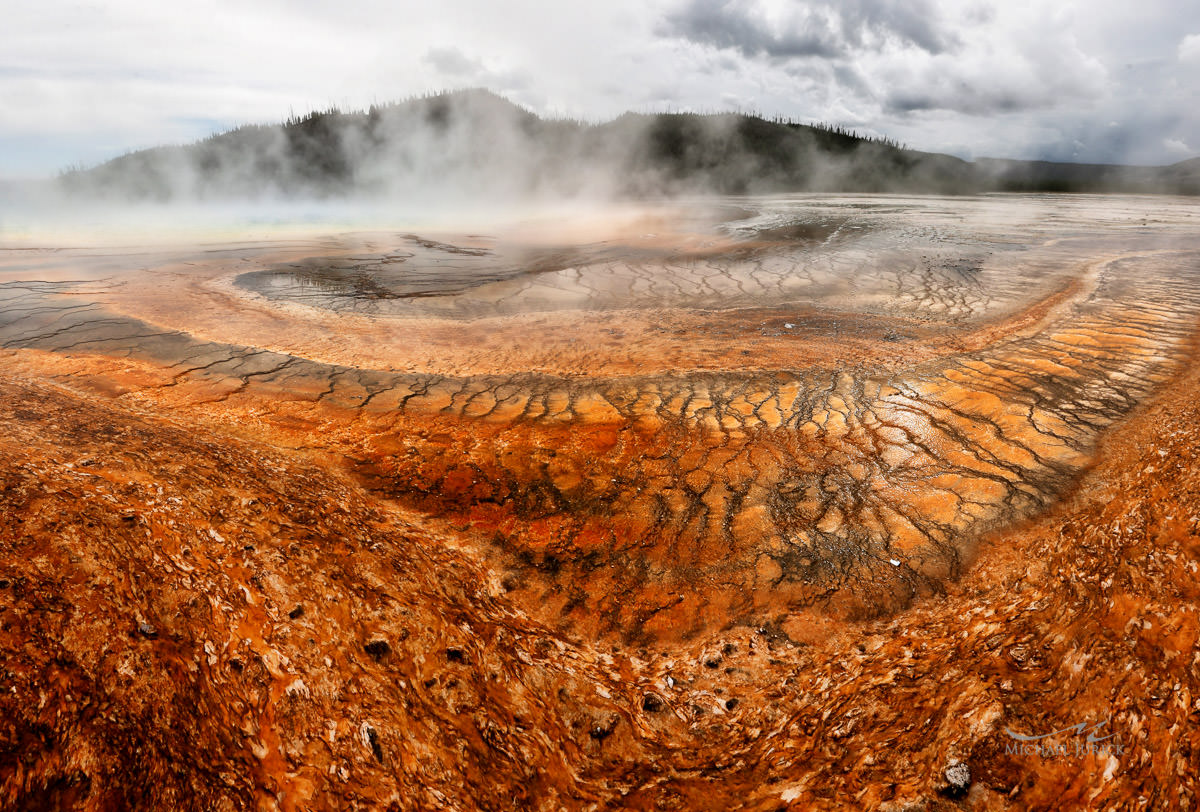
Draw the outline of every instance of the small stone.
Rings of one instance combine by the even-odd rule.
[[[736,698],[731,698],[725,701],[725,705],[726,709],[730,711],[734,710],[738,705],[740,701]]]
[[[294,609],[289,612],[289,618],[296,619],[304,615],[305,610],[304,610],[303,606],[298,604]]]
[[[952,758],[948,763],[944,772],[945,777],[952,791],[961,792],[965,790],[970,784],[970,773],[969,766],[964,762]]]
[[[391,648],[387,641],[380,639],[374,639],[365,644],[364,649],[369,654],[377,661],[381,660],[391,652]]]
[[[646,712],[655,713],[659,712],[663,709],[665,705],[663,701],[657,694],[652,693],[648,693],[643,697],[642,707]]]
[[[156,627],[149,623],[141,620],[138,625],[138,632],[144,637],[153,639],[153,638],[157,637],[157,631]]]
[[[384,756],[377,732],[368,723],[364,722],[360,727],[360,739],[364,745],[369,749],[376,760],[382,764],[384,761]]]
[[[1013,662],[1019,666],[1023,665],[1029,657],[1029,650],[1027,646],[1021,645],[1012,646],[1008,651],[1008,656]]]

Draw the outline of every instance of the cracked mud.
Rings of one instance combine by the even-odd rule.
[[[370,489],[464,528],[526,593],[527,605],[550,623],[633,638],[691,633],[770,612],[832,602],[860,614],[893,608],[961,573],[980,535],[1028,517],[1053,501],[1089,461],[1096,439],[1172,373],[1200,306],[1197,281],[1178,270],[1196,261],[1194,246],[1131,246],[1129,238],[1060,235],[1039,245],[1034,234],[989,238],[946,223],[780,204],[716,225],[708,245],[677,247],[668,239],[629,248],[614,239],[580,247],[451,245],[406,234],[391,238],[405,251],[313,257],[235,276],[233,290],[338,313],[368,311],[373,318],[463,320],[570,311],[575,321],[565,341],[588,342],[591,332],[637,330],[617,340],[618,353],[645,353],[647,370],[629,374],[589,374],[586,356],[540,372],[451,374],[435,369],[403,373],[208,339],[117,313],[121,294],[113,281],[4,282],[0,339],[8,347],[136,359],[156,364],[172,385],[199,378],[226,405],[257,399],[272,404],[260,420],[279,423],[304,446],[339,453]],[[687,344],[691,333],[720,334],[726,350],[694,370],[654,368],[657,344]],[[853,343],[886,347],[884,358],[836,356],[843,332]],[[906,349],[916,342],[930,356],[905,364]],[[330,432],[327,422],[351,418],[354,428]]]
[[[9,478],[50,463],[72,497],[110,503],[116,533],[147,527],[147,544],[177,537],[180,527],[208,527],[198,540],[136,551],[148,563],[166,555],[189,584],[207,567],[248,584],[233,605],[257,605],[238,628],[260,666],[227,654],[274,687],[245,702],[264,713],[254,730],[278,728],[280,706],[318,689],[290,667],[262,623],[303,627],[316,581],[326,542],[351,557],[400,548],[387,575],[364,563],[340,576],[390,593],[376,611],[388,634],[362,643],[372,667],[404,659],[385,607],[397,602],[436,631],[451,603],[470,625],[497,623],[515,641],[551,629],[558,647],[711,646],[714,634],[737,637],[732,650],[698,655],[713,670],[763,646],[813,644],[830,623],[888,623],[921,598],[946,595],[990,551],[1064,498],[1096,461],[1099,442],[1186,369],[1200,315],[1200,246],[1190,202],[1046,198],[953,200],[750,199],[710,208],[663,207],[562,233],[543,223],[492,235],[364,233],[171,248],[11,249],[0,258],[0,330],[10,434]],[[342,762],[256,732],[257,786],[312,797]],[[672,726],[697,723],[703,703],[654,733],[630,731],[610,709],[580,716],[591,749],[683,734]],[[329,735],[356,738],[379,770],[399,744],[366,721]],[[435,646],[455,663],[484,656],[448,624]],[[522,757],[492,720],[477,735],[511,759]],[[140,490],[183,477],[200,491],[169,498]],[[185,601],[171,620],[144,620],[155,639],[196,612]],[[623,772],[625,784],[650,802],[660,781]],[[662,682],[636,703],[652,716],[673,690]],[[11,516],[38,510],[8,484]],[[290,551],[266,562],[248,563],[262,543]],[[117,474],[102,460],[125,454],[133,460]],[[235,708],[222,705],[208,723],[216,729]],[[242,462],[240,444],[271,449]],[[156,453],[155,431],[180,460]],[[94,426],[79,415],[84,402],[98,410]],[[88,461],[65,462],[75,443]]]

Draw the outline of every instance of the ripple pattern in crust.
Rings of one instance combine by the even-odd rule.
[[[187,327],[191,313],[155,305],[144,279],[117,274],[90,281],[18,280],[3,282],[5,346],[69,357],[130,358],[148,365],[144,382],[116,382],[120,395],[207,420],[235,420],[241,432],[331,454],[368,489],[449,528],[495,569],[518,602],[542,621],[590,638],[670,639],[814,607],[857,618],[892,611],[962,575],[984,535],[1029,519],[1061,497],[1090,462],[1099,436],[1175,373],[1200,306],[1195,239],[1178,229],[1113,235],[1082,214],[1056,229],[1030,223],[999,237],[928,205],[838,207],[761,200],[691,232],[610,239],[564,246],[471,237],[460,245],[404,233],[327,244],[324,256],[279,260],[266,269],[234,274],[227,341]],[[558,322],[489,362],[487,336],[467,335],[446,370],[404,371],[406,352],[394,344],[409,327],[437,332],[548,313]],[[306,352],[304,315],[347,322],[346,348],[325,357]],[[723,349],[687,370],[666,365],[695,334],[718,335]],[[543,340],[567,348],[556,367],[514,372]],[[269,316],[287,348],[236,342]],[[194,292],[216,275],[210,265],[185,262],[178,289]],[[634,374],[590,361],[604,355],[635,355]],[[619,337],[611,346],[577,349],[600,329]],[[378,341],[377,364],[345,362],[369,355]]]
[[[0,809],[915,809],[1173,809],[1196,807],[1200,553],[1194,203],[1176,200],[1016,197],[974,200],[739,201],[718,216],[665,217],[563,243],[526,234],[514,243],[571,260],[459,290],[472,304],[346,301],[337,284],[304,301],[268,297],[236,284],[242,274],[367,264],[404,251],[405,261],[489,262],[515,249],[476,236],[372,234],[149,248],[7,248],[0,264]],[[621,276],[602,303],[570,286],[571,273]],[[1058,732],[1051,752],[1014,752],[1010,732]],[[652,279],[656,267],[669,273],[654,297],[624,296],[628,278]],[[790,266],[804,283],[788,293],[757,268]],[[722,308],[724,279],[738,279],[748,298]],[[1112,735],[1089,752],[1077,725]],[[717,278],[697,294],[691,267]],[[569,309],[546,289],[582,296]]]

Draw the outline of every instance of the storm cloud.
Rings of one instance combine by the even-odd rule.
[[[749,57],[766,56],[780,58],[806,57],[847,58],[855,51],[871,44],[891,40],[913,45],[930,53],[941,53],[953,39],[941,27],[937,10],[924,0],[901,2],[893,0],[817,0],[804,4],[789,4],[778,10],[750,0],[690,0],[684,6],[667,14],[661,33],[720,48],[732,48]]]

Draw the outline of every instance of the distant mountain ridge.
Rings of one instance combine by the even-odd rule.
[[[952,156],[908,149],[886,139],[868,138],[840,129],[743,114],[628,113],[602,124],[542,118],[485,89],[443,93],[372,108],[365,113],[319,112],[276,125],[247,125],[187,146],[153,148],[131,153],[92,168],[65,173],[59,180],[71,192],[93,196],[154,200],[248,198],[267,196],[402,196],[494,198],[591,195],[630,197],[688,194],[740,194],[788,192],[973,193],[989,191],[1142,192],[1200,195],[1200,158],[1167,167],[1121,167],[987,159],[971,163]]]
[[[1025,192],[1029,191],[1083,193],[1162,193],[1188,195],[1200,195],[1200,157],[1165,166],[1148,167],[1107,164],[1089,164],[983,158],[975,161],[974,166],[994,183],[999,191]]]

